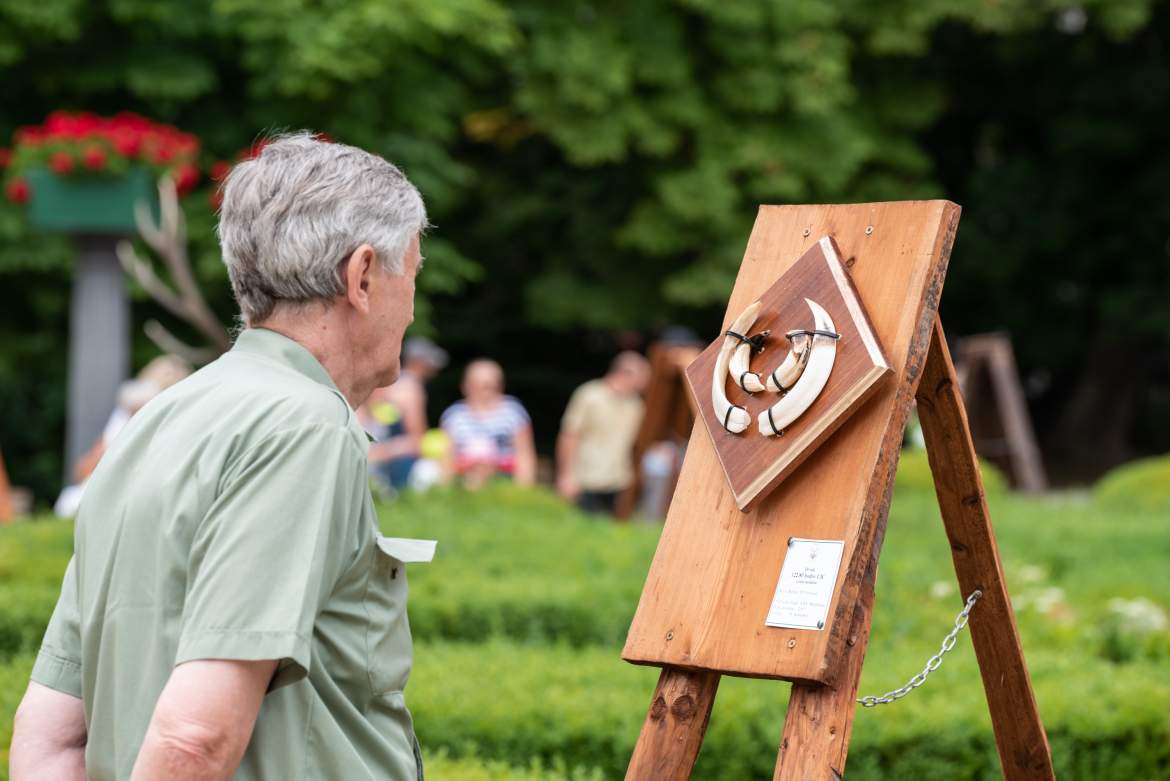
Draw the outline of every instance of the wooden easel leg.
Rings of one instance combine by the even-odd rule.
[[[875,554],[868,565],[846,643],[847,647],[841,661],[842,666],[834,687],[793,684],[774,774],[774,781],[839,781],[843,777],[853,722],[857,709],[856,699],[869,636],[874,599],[877,559]]]
[[[717,672],[688,670],[668,666],[663,668],[625,777],[629,781],[684,781],[689,778],[700,749],[710,716],[720,677]]]
[[[963,599],[978,588],[983,594],[970,615],[969,627],[984,684],[1004,779],[1054,779],[1051,754],[1035,700],[1006,586],[964,407],[941,326],[936,320],[917,395],[918,410],[940,507]]]

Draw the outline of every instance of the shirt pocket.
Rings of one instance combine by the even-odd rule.
[[[372,694],[376,696],[404,690],[410,672],[412,659],[412,644],[407,612],[407,564],[428,561],[433,555],[434,543],[429,541],[388,538],[379,535],[376,541],[373,565],[370,572],[365,601],[369,619],[367,642],[368,654],[368,670]]]

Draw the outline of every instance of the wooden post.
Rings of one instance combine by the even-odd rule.
[[[118,237],[110,235],[82,235],[78,240],[80,249],[71,295],[68,370],[68,403],[65,482],[73,482],[73,468],[99,437],[115,404],[119,387],[129,374],[130,310],[123,272],[115,252]]]
[[[660,441],[674,439],[685,440],[693,425],[694,415],[691,398],[684,385],[683,374],[686,367],[701,351],[698,346],[660,343],[652,346],[648,352],[648,358],[651,368],[651,379],[645,398],[645,415],[640,426],[633,450],[634,482],[619,495],[615,515],[620,519],[628,519],[635,509],[642,490],[641,468],[642,458],[651,446]],[[673,495],[673,485],[669,493]]]
[[[1015,487],[1029,493],[1041,493],[1047,490],[1048,485],[1020,380],[1009,336],[1001,332],[966,337],[957,344],[955,371],[964,401],[976,453],[997,458],[999,464],[1007,467]],[[982,393],[986,384],[990,394]]]
[[[962,598],[979,588],[983,595],[970,615],[969,626],[985,689],[1004,777],[1008,779],[1054,779],[1049,746],[1037,707],[1005,581],[976,457],[954,371],[940,324],[936,321],[917,397],[920,418],[943,521],[949,539]]]
[[[625,777],[627,781],[684,781],[689,778],[700,749],[710,716],[720,677],[717,672],[688,670],[668,666],[663,668]]]
[[[15,515],[11,495],[11,490],[6,471],[2,455],[0,455],[0,523],[4,523],[12,521]]]
[[[775,768],[774,781],[841,781],[844,772],[853,723],[857,710],[856,699],[871,626],[877,559],[875,550],[854,614],[846,644],[847,649],[842,660],[843,666],[835,687],[793,684]]]

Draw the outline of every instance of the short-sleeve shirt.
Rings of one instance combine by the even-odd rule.
[[[511,396],[503,396],[495,406],[487,410],[474,409],[464,401],[457,402],[446,409],[440,419],[440,426],[451,437],[456,457],[457,467],[466,464],[481,462],[494,462],[501,471],[511,471],[514,465],[516,435],[531,425],[530,417],[520,402]]]
[[[632,456],[634,443],[643,417],[644,407],[642,399],[636,394],[620,394],[614,391],[603,378],[585,383],[573,393],[562,420],[562,429],[577,435],[577,444],[574,462],[574,478],[585,491],[610,492],[624,490],[633,480]]]
[[[128,778],[159,696],[176,664],[199,659],[280,660],[235,779],[417,779],[417,744],[403,695],[411,665],[405,566],[380,536],[367,481],[367,439],[349,406],[317,359],[295,342],[270,330],[244,330],[229,353],[160,395],[132,418],[92,475],[76,521],[74,554],[33,672],[33,681],[83,699],[88,731],[86,766],[90,780]]]

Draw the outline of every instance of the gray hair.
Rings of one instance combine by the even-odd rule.
[[[398,168],[378,156],[348,145],[325,142],[305,131],[272,138],[257,157],[237,164],[224,181],[217,232],[231,283],[245,323],[257,323],[269,317],[279,302],[301,303],[332,298],[346,291],[340,265],[363,243],[370,243],[387,272],[403,274],[405,254],[412,239],[427,227],[425,207],[418,191]]]

